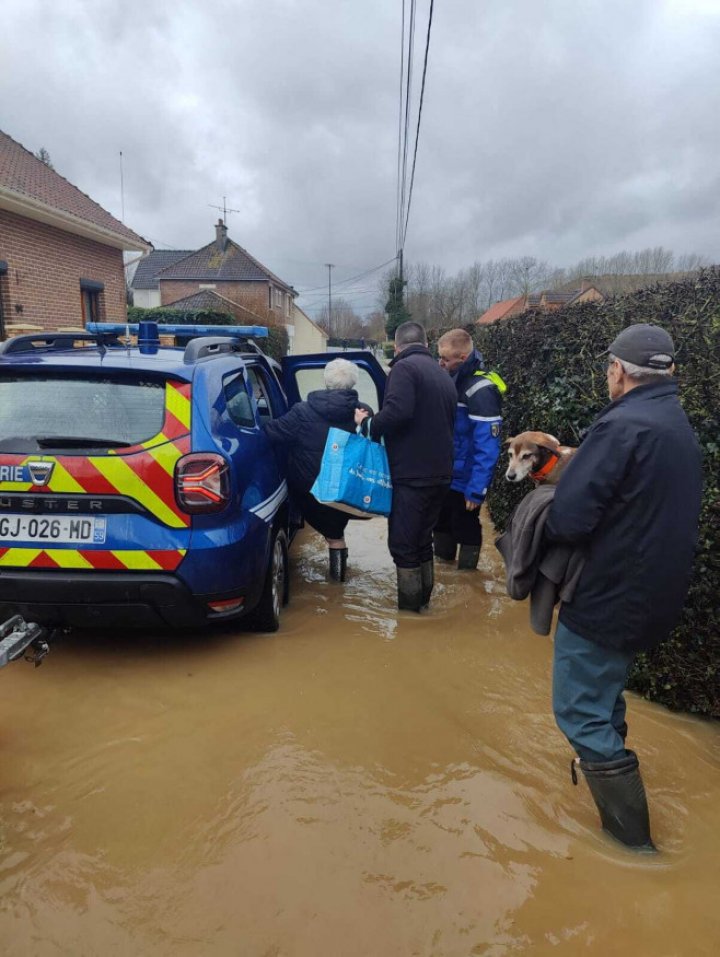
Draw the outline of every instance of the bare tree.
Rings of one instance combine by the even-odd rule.
[[[525,256],[512,261],[511,272],[511,281],[514,292],[519,295],[526,295],[531,292],[541,289],[546,282],[551,270],[548,264],[544,261],[537,260],[535,257]]]
[[[328,306],[324,305],[320,311],[317,322],[328,334],[332,338],[357,338],[363,335],[365,327],[362,318],[356,313],[351,304],[346,299],[338,298],[332,301],[332,312],[329,316]]]

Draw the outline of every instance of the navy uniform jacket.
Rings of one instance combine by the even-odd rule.
[[[370,434],[373,439],[385,438],[392,479],[394,483],[424,486],[448,484],[452,474],[453,452],[453,426],[456,402],[456,392],[452,380],[440,367],[426,347],[414,344],[406,347],[392,360],[382,409],[370,419]]]
[[[484,373],[482,356],[474,350],[453,376],[457,391],[457,403],[454,432],[454,458],[451,488],[462,493],[467,500],[482,504],[489,488],[501,449],[502,397],[495,383]]]
[[[630,652],[647,650],[666,638],[678,621],[688,589],[696,546],[702,487],[702,462],[698,443],[678,399],[675,380],[636,387],[606,407],[597,418],[561,477],[545,528],[546,536],[553,541],[586,544],[586,561],[572,600],[561,607],[560,621],[571,630],[598,644]]]

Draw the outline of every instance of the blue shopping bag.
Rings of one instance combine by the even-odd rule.
[[[335,428],[329,428],[320,471],[310,491],[319,502],[360,517],[366,518],[375,515],[389,516],[392,502],[392,487],[388,460],[384,445],[375,442],[358,433],[351,433]]]

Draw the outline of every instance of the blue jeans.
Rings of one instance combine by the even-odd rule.
[[[601,646],[573,632],[558,621],[554,639],[553,686],[553,710],[557,724],[581,759],[592,762],[616,761],[626,755],[624,740],[626,732],[624,691],[628,670],[635,654]]]

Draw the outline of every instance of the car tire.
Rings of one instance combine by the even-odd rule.
[[[286,534],[283,529],[278,529],[273,536],[270,552],[270,558],[260,601],[249,617],[248,622],[254,630],[269,633],[279,631],[281,608],[288,602],[288,542]]]

